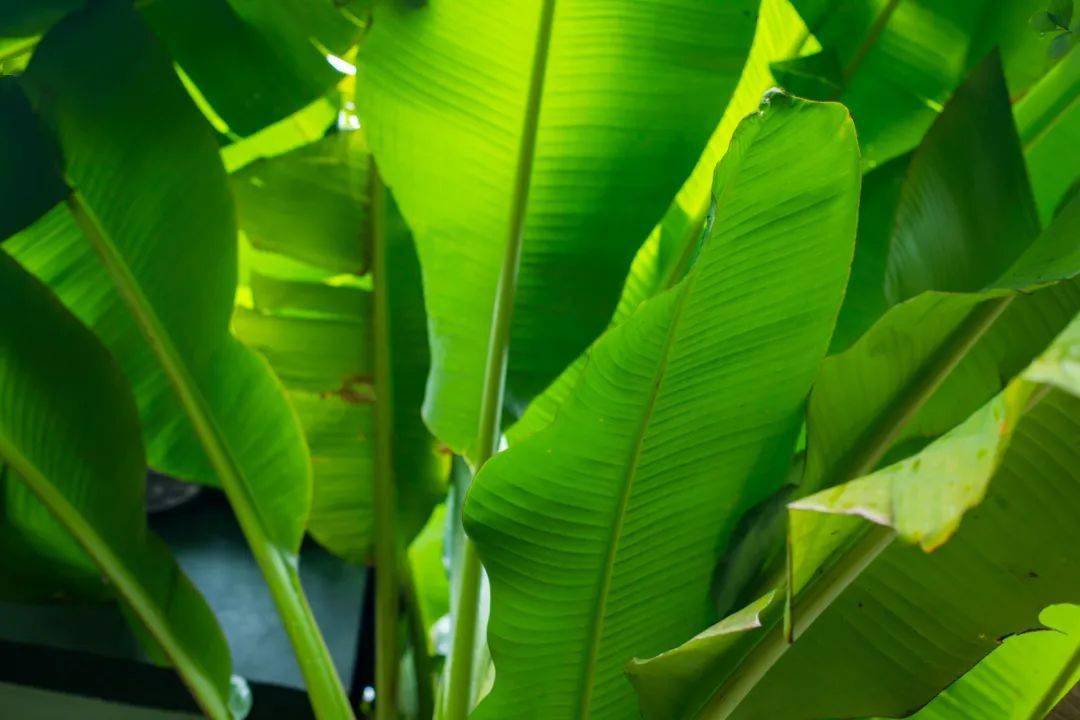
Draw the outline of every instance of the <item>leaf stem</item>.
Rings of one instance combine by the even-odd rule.
[[[421,720],[430,720],[434,713],[434,703],[433,672],[426,628],[417,595],[414,570],[411,562],[406,558],[402,564],[401,582],[402,592],[410,643],[412,650],[412,663],[417,685],[417,717]]]
[[[870,28],[866,37],[856,50],[851,59],[844,67],[842,71],[842,78],[845,85],[849,82],[862,63],[872,47],[876,43],[900,2],[900,0],[889,0],[888,4],[879,14]]]
[[[911,381],[884,410],[863,435],[849,454],[839,462],[829,481],[821,486],[827,487],[865,475],[874,470],[894,442],[898,434],[936,392],[952,372],[1013,301],[1013,294],[983,302],[971,311],[961,324],[952,332],[944,343],[927,361]]]
[[[895,532],[889,527],[872,525],[810,585],[798,597],[793,609],[799,609],[798,614],[792,613],[794,620],[791,634],[796,638],[803,633],[860,574],[895,539]],[[761,638],[735,670],[716,690],[695,717],[709,720],[723,720],[729,717],[782,656],[791,645],[779,617],[774,616],[772,622],[764,632]]]
[[[276,544],[267,534],[252,492],[206,401],[187,366],[123,258],[80,193],[76,189],[68,197],[66,202],[76,222],[98,255],[118,292],[170,381],[219,479],[253,555],[263,574],[292,644],[316,714],[321,719],[353,718],[352,710],[300,583],[296,556]]]
[[[173,634],[171,624],[158,605],[148,594],[145,587],[78,511],[32,462],[0,435],[0,455],[60,524],[66,529],[114,586],[119,595],[153,638],[157,641],[202,710],[211,720],[229,720],[228,698],[223,696],[198,660],[188,654],[182,641]]]
[[[396,713],[399,663],[397,630],[399,604],[398,589],[399,577],[397,543],[395,528],[396,504],[392,448],[393,412],[393,390],[390,353],[389,300],[387,282],[385,189],[376,166],[372,161],[370,173],[373,298],[373,323],[374,413],[375,427],[373,495],[375,573],[375,643],[376,720],[394,720]]]
[[[478,470],[498,449],[512,315],[539,124],[539,118],[555,9],[555,0],[543,0],[540,9],[530,80],[524,115],[503,261],[496,290],[481,401],[476,466]],[[464,720],[472,706],[472,674],[481,572],[480,560],[470,539],[465,537],[457,608],[449,669],[446,711],[446,720]]]

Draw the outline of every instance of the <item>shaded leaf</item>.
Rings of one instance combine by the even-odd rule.
[[[59,162],[55,148],[14,79],[0,77],[0,166],[12,169],[0,175],[0,195],[9,207],[0,218],[0,241],[31,224],[66,196],[68,189],[57,173]]]
[[[1080,503],[1070,469],[1077,462],[1080,400],[1059,391],[1037,396],[1035,407],[1023,414],[1030,390],[1020,384],[1008,398],[995,400],[955,431],[925,449],[921,455],[867,477],[792,504],[791,540],[796,626],[801,599],[826,577],[818,572],[867,536],[868,522],[892,526],[903,538],[939,546],[955,529],[955,535],[933,553],[883,534],[884,548],[846,587],[840,586],[822,612],[789,648],[783,644],[776,602],[761,611],[762,629],[705,644],[690,644],[632,668],[649,681],[638,686],[651,697],[691,698],[682,711],[667,704],[652,717],[860,717],[870,715],[903,716],[927,701],[995,648],[1000,638],[1036,627],[1043,606],[1080,597],[1080,583],[1066,558],[1077,531],[1067,509]],[[724,702],[724,693],[738,674],[765,661],[766,673],[739,702]],[[780,648],[768,660],[758,648]],[[1048,516],[1044,509],[1052,506],[1063,512]],[[664,679],[680,683],[680,687],[662,686]]]
[[[171,56],[213,110],[234,134],[246,136],[283,118],[311,103],[337,83],[343,76],[326,61],[326,53],[342,54],[358,40],[364,22],[348,5],[327,1],[281,0],[270,3],[247,0],[155,0],[140,7],[141,14],[162,41]]]
[[[368,158],[360,133],[344,132],[298,148],[273,160],[263,159],[254,161],[230,177],[240,227],[255,248],[288,256],[331,271],[361,275],[366,271],[368,249],[358,229],[365,227],[370,199],[368,195]],[[349,148],[350,143],[360,145],[355,151]]]
[[[1039,227],[998,55],[994,52],[975,68],[946,106],[911,159],[901,191],[888,255],[885,290],[891,305],[927,290],[971,292],[983,288],[1008,268],[1038,233]]]
[[[10,469],[5,488],[4,517],[39,554],[62,563],[84,564],[87,555],[177,670],[208,717],[229,718],[230,664],[228,648],[211,610],[174,561],[163,542],[147,530],[144,511],[145,465],[136,409],[129,386],[107,351],[41,284],[0,251],[0,458]]]
[[[947,720],[968,716],[1023,720],[1035,717],[1041,701],[1054,703],[1060,698],[1044,696],[1052,691],[1060,674],[1069,671],[1069,664],[1080,650],[1080,608],[1076,605],[1053,605],[1040,613],[1040,623],[1046,630],[1023,633],[1009,637],[970,671],[948,687],[925,707],[912,716],[913,720]],[[1073,668],[1073,676],[1065,679],[1061,692],[1080,681],[1080,668]]]

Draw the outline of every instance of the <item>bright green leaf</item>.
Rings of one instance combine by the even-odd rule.
[[[771,62],[795,54],[806,40],[806,28],[787,0],[763,0],[749,57],[730,101],[696,165],[661,220],[635,255],[626,279],[611,324],[619,324],[631,315],[642,302],[671,287],[683,277],[693,261],[706,224],[715,167],[726,151],[737,125],[760,104],[762,95],[776,84],[769,70]],[[531,402],[522,418],[507,431],[511,444],[546,426],[572,390],[585,366],[585,356],[581,355],[540,395]]]
[[[758,1],[644,0],[585,8],[561,4],[555,12],[532,172],[509,356],[508,399],[514,405],[531,399],[589,344],[608,322],[631,258],[691,168],[730,97],[749,51]],[[437,436],[459,452],[475,452],[482,379],[497,281],[507,239],[539,10],[538,3],[433,0],[417,10],[402,3],[379,3],[358,55],[357,105],[380,169],[414,231],[425,276],[425,293],[432,335],[432,373],[425,413]]]
[[[237,307],[232,326],[240,338],[264,355],[287,387],[310,446],[314,478],[314,495],[308,530],[324,547],[354,562],[366,562],[371,552],[373,521],[374,438],[373,327],[372,292],[354,275],[335,275],[335,267],[357,271],[371,238],[370,156],[359,132],[340,133],[293,151],[251,164],[233,176],[234,187],[245,185],[238,208],[241,227],[263,231],[260,245],[279,254],[260,253],[250,259],[249,277],[252,307]],[[395,474],[398,479],[399,530],[405,543],[424,525],[443,488],[448,463],[419,417],[428,368],[427,335],[419,268],[410,235],[394,205],[390,204],[386,231],[392,367],[394,375],[394,435]],[[302,273],[276,262],[282,256],[322,262],[324,270],[306,266]],[[306,214],[316,206],[321,217],[313,223]],[[289,209],[298,214],[295,220],[282,222]]]
[[[787,471],[811,378],[827,345],[853,249],[860,172],[852,122],[842,106],[810,103],[774,93],[741,126],[715,176],[715,217],[698,261],[679,285],[642,304],[631,318],[606,333],[591,349],[588,364],[571,397],[547,428],[495,457],[481,470],[469,492],[464,518],[491,578],[492,608],[489,640],[496,665],[495,688],[477,712],[477,717],[633,717],[635,702],[621,667],[632,655],[656,653],[707,624],[716,613],[708,596],[715,564],[740,514],[778,488]]]

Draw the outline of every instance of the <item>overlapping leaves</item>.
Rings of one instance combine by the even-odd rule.
[[[550,717],[626,717],[634,714],[634,698],[620,668],[626,660],[710,622],[708,591],[717,556],[742,512],[780,486],[798,433],[804,400],[834,321],[852,252],[859,174],[853,127],[844,109],[773,95],[740,128],[716,174],[713,196],[716,214],[699,259],[679,285],[647,302],[595,344],[572,396],[549,427],[494,458],[478,475],[465,506],[466,529],[476,542],[493,584],[489,640],[496,669],[495,689],[478,710],[478,717],[511,717],[537,713]]]

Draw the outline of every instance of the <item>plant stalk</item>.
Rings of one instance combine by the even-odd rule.
[[[370,178],[371,206],[373,298],[373,357],[375,401],[374,406],[375,429],[373,495],[375,573],[375,673],[376,691],[375,720],[395,720],[398,686],[398,588],[399,578],[397,540],[395,528],[396,506],[392,440],[393,416],[393,390],[390,353],[389,298],[387,283],[386,213],[385,190],[374,161]]]
[[[535,157],[541,103],[555,9],[555,0],[542,0],[517,162],[504,255],[496,290],[481,401],[476,464],[477,471],[498,451],[512,312],[516,290],[533,164]],[[464,540],[462,565],[446,696],[446,720],[464,720],[472,706],[472,676],[481,574],[480,560],[470,539],[466,536]]]
[[[405,557],[401,569],[401,585],[410,645],[412,649],[412,663],[417,685],[417,717],[421,720],[430,720],[434,715],[434,701],[433,672],[427,632],[418,599],[412,563]]]
[[[69,195],[66,202],[76,222],[100,258],[113,283],[169,379],[219,479],[253,555],[263,574],[293,647],[317,717],[321,720],[353,718],[352,710],[300,583],[296,555],[280,547],[266,534],[257,506],[236,459],[225,441],[206,400],[200,392],[189,369],[143,293],[126,262],[109,239],[96,216],[77,190]]]

